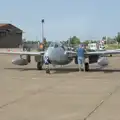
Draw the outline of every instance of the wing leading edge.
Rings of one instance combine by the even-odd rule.
[[[0,53],[1,54],[7,54],[20,55],[28,55],[35,56],[42,55],[46,52],[43,51],[39,52],[29,52],[25,51],[24,53],[24,51],[20,52],[11,52],[3,51],[1,52]],[[114,54],[120,54],[120,50],[107,50],[105,51],[100,51],[90,52],[86,52],[85,55],[101,55]],[[76,56],[76,52],[72,51],[65,51],[65,54],[67,54],[71,57],[72,57]]]
[[[120,54],[120,50],[107,50],[105,51],[100,51],[90,52],[86,52],[85,55],[102,55],[115,54]],[[72,51],[65,51],[65,54],[69,54],[67,55],[70,56],[75,57],[77,55],[76,52]]]
[[[20,55],[25,55],[36,56],[44,54],[44,51],[38,52],[29,52],[25,51],[19,52],[11,52],[4,51],[0,52],[0,54],[7,54]]]

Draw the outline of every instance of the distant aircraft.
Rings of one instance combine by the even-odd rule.
[[[37,61],[37,68],[38,70],[42,70],[43,64],[46,64],[44,63],[46,56],[49,60],[49,64],[56,65],[65,65],[71,63],[74,59],[74,63],[77,64],[78,64],[77,59],[77,55],[75,51],[69,50],[71,51],[66,50],[62,44],[56,42],[52,42],[48,48],[46,49],[48,50],[37,52],[26,51],[18,52],[9,52],[3,51],[5,52],[0,52],[0,54],[11,54],[20,55],[20,57],[12,60],[12,63],[16,65],[26,65],[31,62],[31,56],[34,56],[35,58],[36,63]],[[89,64],[96,63],[97,63],[102,67],[104,67],[108,65],[108,60],[106,56],[106,55],[111,54],[120,54],[120,50],[106,50],[108,51],[103,51],[87,52],[85,54],[85,58],[88,58],[85,61],[85,71],[89,71]],[[49,73],[50,71],[50,69],[46,69],[46,73]],[[26,56],[25,58],[23,57]]]

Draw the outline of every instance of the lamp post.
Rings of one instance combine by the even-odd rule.
[[[42,43],[44,39],[44,19],[41,20],[42,26]]]

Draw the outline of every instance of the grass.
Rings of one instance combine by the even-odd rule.
[[[105,45],[105,49],[120,49],[120,46],[116,45],[118,44],[107,44],[109,45]]]

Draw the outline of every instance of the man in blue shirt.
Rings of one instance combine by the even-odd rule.
[[[78,63],[79,67],[79,71],[81,71],[85,70],[84,65],[84,58],[85,60],[84,56],[85,50],[83,45],[80,45],[77,51]]]

